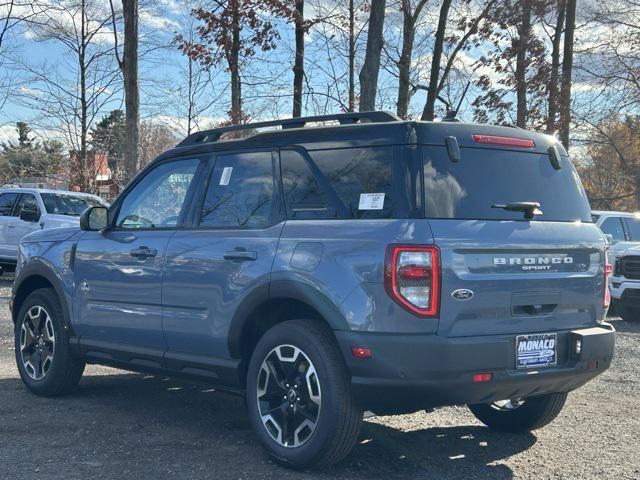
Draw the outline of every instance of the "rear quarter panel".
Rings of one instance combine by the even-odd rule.
[[[388,296],[384,287],[384,262],[386,249],[389,244],[433,244],[433,238],[427,221],[420,219],[404,219],[400,220],[351,220],[287,221],[283,230],[272,272],[272,284],[282,281],[295,282],[310,286],[320,295],[331,301],[339,311],[347,328],[356,331],[406,333],[436,333],[438,320],[421,318],[406,311]]]

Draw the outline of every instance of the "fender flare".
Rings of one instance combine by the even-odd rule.
[[[325,294],[315,287],[299,280],[282,279],[273,281],[269,284],[260,285],[247,296],[236,311],[229,328],[228,341],[229,352],[232,358],[238,358],[242,349],[242,335],[251,315],[257,307],[264,303],[274,300],[296,300],[304,303],[318,312],[324,319],[332,330],[349,330],[348,322],[338,307]]]
[[[18,275],[14,282],[12,298],[12,317],[14,324],[17,322],[17,316],[19,312],[20,306],[15,304],[17,298],[22,286],[28,281],[34,277],[42,277],[53,287],[59,299],[64,317],[63,319],[65,326],[73,332],[71,325],[71,317],[68,299],[63,286],[63,281],[51,266],[47,263],[41,260],[37,260],[28,263],[20,268]]]

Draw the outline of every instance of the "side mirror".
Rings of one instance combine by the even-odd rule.
[[[28,222],[37,222],[40,218],[40,213],[38,207],[34,205],[26,205],[22,207],[20,212],[19,219]]]
[[[614,242],[613,235],[611,234],[604,234],[604,235],[607,245],[612,245]]]
[[[99,231],[108,227],[108,208],[101,206],[93,206],[85,210],[80,217],[80,228],[84,231]]]

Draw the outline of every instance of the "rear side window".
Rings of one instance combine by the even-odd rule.
[[[283,190],[288,218],[295,219],[312,219],[337,218],[336,208],[329,199],[327,189],[322,187],[312,171],[310,162],[299,151],[282,150],[280,155]]]
[[[313,151],[308,153],[321,174],[336,194],[340,203],[338,212],[341,218],[345,214],[347,218],[364,219],[372,219],[391,218],[394,199],[392,186],[394,169],[394,147],[372,147],[368,148],[353,148]]]
[[[603,221],[600,227],[603,233],[611,235],[614,241],[625,241],[625,235],[622,223],[620,217],[609,217]]]
[[[248,227],[257,228],[269,226],[272,222],[274,187],[273,166],[272,152],[237,153],[217,156],[201,213],[200,226],[207,227]]]
[[[17,193],[2,193],[0,196],[0,216],[11,216],[12,212],[13,206],[18,195]]]
[[[628,232],[630,237],[630,241],[640,241],[640,219],[636,218],[624,218],[626,223]]]
[[[423,146],[425,198],[425,213],[428,218],[498,220],[523,220],[522,212],[512,212],[491,207],[495,204],[505,204],[517,202],[540,202],[543,215],[534,217],[536,221],[573,221],[592,222],[588,199],[571,161],[563,157],[561,170],[553,169],[548,154],[481,148],[463,148],[461,162],[451,162],[444,147]]]

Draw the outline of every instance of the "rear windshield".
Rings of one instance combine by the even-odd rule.
[[[588,199],[573,165],[567,158],[562,158],[562,169],[554,170],[547,154],[475,148],[461,148],[461,160],[457,164],[451,161],[444,147],[424,146],[423,150],[425,193],[425,211],[427,218],[499,220],[523,220],[525,215],[521,212],[511,212],[491,206],[519,202],[538,202],[544,215],[535,217],[535,221],[573,221],[592,222]]]
[[[86,208],[93,206],[98,206],[102,205],[98,200],[87,196],[79,196],[67,194],[49,193],[41,193],[42,199],[48,214],[52,214],[72,216],[80,216]]]

